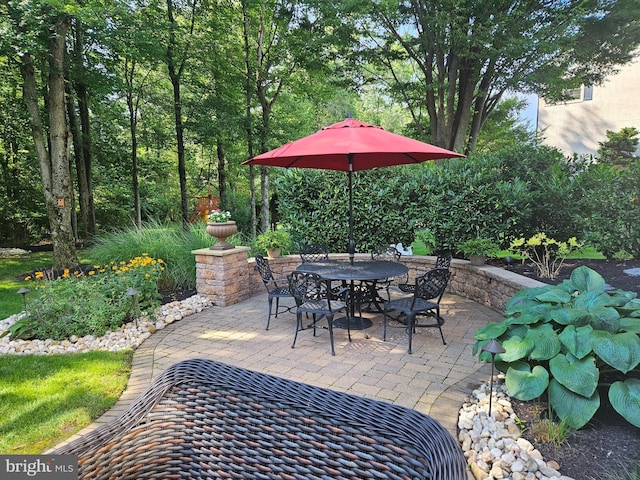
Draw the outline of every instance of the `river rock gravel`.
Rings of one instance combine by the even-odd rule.
[[[546,462],[541,454],[529,441],[522,437],[520,423],[513,410],[510,399],[502,382],[503,377],[501,374],[494,385],[494,391],[491,400],[491,415],[489,415],[489,385],[484,384],[474,391],[459,411],[458,438],[475,480],[510,479],[508,480],[574,480],[558,472],[559,466],[555,461]]]
[[[90,335],[82,337],[73,336],[67,340],[60,341],[50,340],[18,340],[10,341],[8,335],[0,339],[0,354],[35,354],[40,355],[84,352],[95,350],[114,351],[137,348],[142,342],[156,331],[163,329],[167,325],[173,323],[213,305],[210,297],[198,295],[194,295],[184,300],[167,303],[159,307],[155,313],[155,319],[148,316],[144,316],[123,325],[115,332],[107,332],[103,337],[95,337]],[[0,322],[0,336],[11,325],[24,316],[24,312],[10,317]]]

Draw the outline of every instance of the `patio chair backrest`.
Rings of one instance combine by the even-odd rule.
[[[264,284],[268,287],[270,283],[274,283],[275,280],[268,260],[262,256],[256,255],[255,259],[256,265],[255,263],[255,268],[260,274],[262,280]]]
[[[435,268],[449,268],[452,260],[452,252],[449,250],[444,250],[437,253],[436,263],[435,264]]]
[[[415,290],[414,297],[426,300],[434,300],[439,303],[447,286],[451,273],[447,268],[435,268],[430,270],[416,278]]]
[[[395,246],[382,246],[384,247],[379,247],[372,251],[371,256],[372,260],[379,260],[400,261],[401,257],[401,253],[397,250]]]
[[[328,249],[325,245],[311,244],[301,246],[300,255],[302,262],[317,262],[326,261],[329,259],[328,254]]]
[[[328,288],[327,283],[320,275],[313,273],[294,271],[288,276],[289,288],[295,300],[297,307],[308,301],[314,301],[322,299],[328,299],[329,295],[327,295]]]

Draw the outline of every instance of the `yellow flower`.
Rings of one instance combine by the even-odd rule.
[[[31,280],[32,277],[30,276],[26,276],[24,280],[27,281]]]
[[[43,272],[39,271],[35,273],[35,278],[38,279],[42,279],[44,276]]]
[[[91,276],[95,274],[96,272],[93,270],[92,270],[87,273]]]

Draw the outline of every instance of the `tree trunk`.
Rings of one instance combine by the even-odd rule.
[[[70,24],[70,17],[64,15],[52,26],[54,33],[49,44],[48,110],[49,114],[49,139],[45,140],[44,128],[40,117],[33,59],[29,53],[24,53],[21,57],[22,62],[20,68],[24,83],[24,97],[29,113],[34,141],[39,159],[45,200],[49,217],[54,257],[54,269],[70,268],[78,264],[77,256],[71,221],[71,210],[73,193],[68,158],[68,135],[66,119],[64,78],[63,71],[66,35]],[[46,149],[48,143],[50,150]]]
[[[218,163],[218,187],[221,205],[227,205],[227,201],[226,172],[226,162],[223,144],[219,139],[216,142],[216,147]]]
[[[175,69],[173,64],[170,60],[169,65],[170,76],[173,87],[174,97],[175,128],[177,145],[178,167],[181,196],[181,208],[183,225],[188,229],[189,221],[188,200],[186,176],[185,154],[184,147],[184,125],[182,119],[181,97],[180,88],[180,77],[176,75]]]
[[[184,124],[182,118],[181,90],[181,78],[188,56],[189,45],[187,44],[184,48],[181,59],[178,63],[174,57],[176,45],[176,29],[179,28],[174,15],[174,11],[173,0],[167,0],[167,14],[170,25],[170,29],[169,42],[167,48],[167,65],[171,82],[173,87],[175,127],[177,147],[179,179],[181,195],[181,211],[183,226],[186,231],[189,227],[189,212],[186,173],[184,143]],[[190,34],[194,33],[196,1],[194,1],[191,7],[192,9],[191,26]]]
[[[80,141],[81,135],[74,105],[74,96],[68,83],[65,87],[66,93],[67,117],[74,151],[73,160],[69,157],[70,165],[70,172],[74,172],[74,160],[78,189],[78,194],[83,188],[83,182],[86,176],[83,170],[85,165],[81,162],[82,154],[82,145]],[[75,206],[75,197],[72,212],[72,224],[76,242],[80,235],[79,232],[77,214]],[[82,201],[80,201],[80,211],[81,223],[84,233],[83,238],[86,238],[86,225],[85,218],[86,210],[83,208]]]
[[[78,78],[74,79],[73,86],[77,97],[80,122],[80,128],[71,128],[74,136],[74,147],[76,168],[78,179],[78,189],[80,209],[85,238],[92,238],[96,232],[96,224],[92,188],[92,150],[90,130],[90,120],[87,88],[83,74],[85,67],[84,57],[82,53],[85,46],[84,41],[84,24],[76,19],[75,24],[74,48],[73,52],[74,58],[73,62],[78,72]]]
[[[126,99],[129,115],[129,124],[131,140],[132,185],[134,200],[134,211],[135,223],[138,228],[142,228],[141,207],[139,182],[138,173],[137,146],[137,127],[138,99],[134,98],[135,96],[133,84],[135,76],[136,64],[135,60],[131,59],[125,60],[124,75],[127,86],[126,93]]]
[[[249,20],[247,10],[247,5],[245,1],[242,2],[243,20],[244,60],[245,62],[245,113],[248,157],[252,159],[254,155],[253,148],[252,109],[252,71],[250,63],[249,28]],[[251,215],[251,231],[252,239],[255,240],[257,235],[257,218],[256,205],[255,176],[254,165],[249,165],[249,182]]]
[[[81,127],[81,132],[82,156],[75,161],[82,163],[83,177],[83,182],[79,186],[79,192],[81,207],[86,211],[85,228],[86,236],[91,239],[96,233],[96,223],[94,201],[92,187],[92,145],[90,129],[90,119],[87,88],[85,82],[81,82],[75,86],[76,93],[78,100],[78,105]]]

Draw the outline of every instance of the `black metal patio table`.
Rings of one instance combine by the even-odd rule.
[[[376,281],[403,275],[408,272],[408,267],[401,263],[389,261],[372,261],[355,261],[353,264],[347,261],[307,262],[298,266],[296,270],[311,273],[316,273],[326,280],[349,282],[351,293],[348,309],[348,317],[337,318],[334,322],[334,327],[347,328],[347,324],[352,329],[364,329],[372,326],[371,320],[364,318],[357,318],[357,322],[350,322],[355,319],[354,287],[356,281]]]

